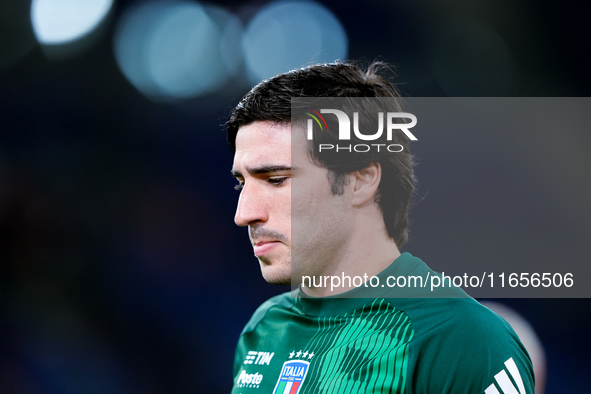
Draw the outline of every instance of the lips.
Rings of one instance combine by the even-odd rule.
[[[255,256],[259,257],[265,254],[280,243],[279,241],[274,241],[270,240],[268,241],[257,241],[253,247]]]

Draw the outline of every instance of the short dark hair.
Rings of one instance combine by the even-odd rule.
[[[292,121],[291,98],[335,98],[391,98],[391,111],[402,112],[401,96],[392,83],[379,73],[384,69],[388,69],[388,65],[381,62],[375,62],[365,69],[355,63],[337,63],[313,65],[281,74],[261,82],[250,90],[232,111],[226,124],[229,144],[235,153],[235,141],[239,128],[257,121],[267,121],[288,124]],[[408,241],[408,230],[410,223],[408,216],[416,181],[413,168],[414,164],[413,157],[409,150],[409,139],[395,132],[388,143],[404,146],[402,152],[392,153],[384,149],[380,152],[354,153],[345,156],[336,154],[320,155],[313,148],[309,151],[313,162],[328,169],[333,194],[339,194],[343,192],[347,174],[364,168],[371,163],[380,163],[382,170],[382,177],[375,200],[381,210],[389,236],[401,247]],[[313,133],[315,143],[318,135],[326,142],[338,141],[336,134]],[[360,125],[369,121],[360,114]],[[345,104],[345,108],[356,108],[351,100],[350,105]]]

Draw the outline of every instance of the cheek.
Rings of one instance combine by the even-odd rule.
[[[290,207],[294,220],[301,219],[305,219],[308,223],[314,220],[322,210],[319,205],[320,202],[317,195],[313,193],[308,193],[292,196]]]
[[[335,202],[335,196],[332,196],[326,174],[320,171],[316,174],[306,174],[310,176],[298,178],[292,183],[291,196],[292,232],[300,234],[305,237],[312,234],[318,237],[318,232],[322,232],[322,228],[326,226],[331,220],[331,212],[335,210],[332,206]]]
[[[292,213],[292,203],[291,192],[288,191],[287,193],[280,195],[274,206],[275,206],[276,214],[278,219],[281,224],[282,230],[284,233],[289,234],[291,229]]]
[[[329,197],[330,191],[326,182],[321,182],[317,179],[311,178],[306,180],[300,179],[293,183],[291,194],[291,199],[294,210],[299,207],[303,207],[305,209],[324,204]]]

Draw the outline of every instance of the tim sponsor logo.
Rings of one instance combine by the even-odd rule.
[[[249,364],[262,365],[269,365],[274,355],[274,353],[255,351],[249,351],[244,361],[244,364],[249,365]]]

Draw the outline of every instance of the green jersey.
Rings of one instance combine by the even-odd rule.
[[[441,290],[441,298],[427,297],[419,292],[417,297],[407,298],[409,293],[395,288],[381,288],[379,296],[360,287],[346,293],[347,297],[308,298],[299,290],[272,298],[259,307],[242,332],[237,347],[234,365],[233,393],[298,394],[343,393],[423,393],[534,394],[533,369],[527,352],[508,323],[457,288]],[[378,275],[383,284],[388,276],[413,275],[438,275],[418,259],[405,252],[388,268]]]

